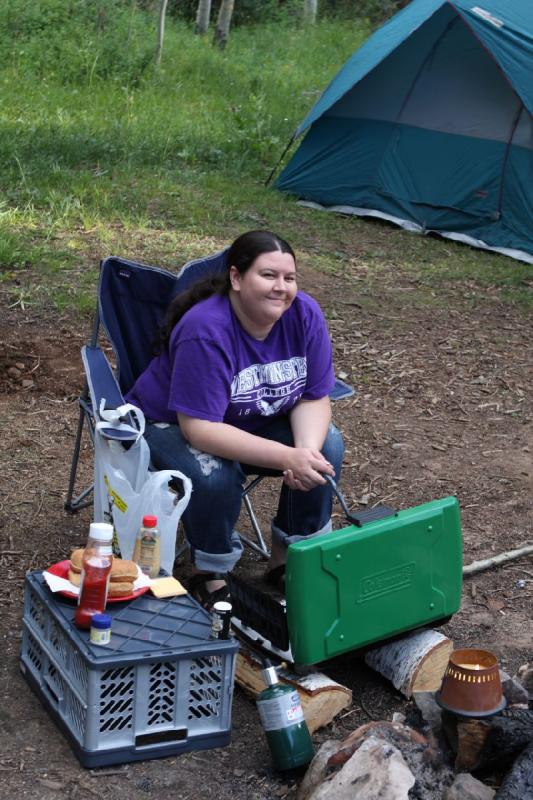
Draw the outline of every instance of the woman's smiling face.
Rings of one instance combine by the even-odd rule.
[[[230,274],[232,303],[243,326],[254,335],[246,323],[250,323],[258,330],[269,330],[291,305],[297,292],[296,267],[292,255],[278,251],[260,254],[244,274],[240,274],[234,266],[230,267]]]

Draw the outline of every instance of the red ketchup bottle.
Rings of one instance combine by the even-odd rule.
[[[83,555],[81,575],[80,591],[78,599],[78,605],[74,619],[78,628],[90,629],[91,619],[94,614],[103,612],[106,605],[110,575],[113,560],[112,549],[113,526],[107,523],[91,523],[87,544]]]

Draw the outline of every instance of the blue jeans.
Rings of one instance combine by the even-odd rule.
[[[242,552],[242,543],[234,529],[240,513],[243,485],[248,474],[282,476],[281,472],[243,464],[198,451],[189,444],[176,424],[147,422],[145,436],[150,448],[152,464],[157,469],[177,469],[191,479],[193,489],[189,503],[182,517],[187,539],[191,548],[193,562],[198,569],[225,573],[233,569]],[[320,485],[307,492],[291,490],[283,483],[280,493],[277,512],[272,524],[272,537],[286,546],[306,536],[331,531],[332,490],[329,484]],[[344,450],[342,434],[331,424],[321,452],[334,468],[337,482],[339,480]],[[293,439],[288,418],[283,416],[275,418],[253,434],[291,446]]]

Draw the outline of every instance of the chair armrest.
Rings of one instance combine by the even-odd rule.
[[[92,407],[92,414],[96,422],[100,422],[99,411],[102,400],[105,400],[105,409],[115,409],[126,403],[111,366],[102,348],[85,345],[81,350],[82,360],[84,365]],[[112,425],[100,429],[101,434],[109,439],[127,441],[135,438],[132,433],[115,429]],[[126,414],[123,421],[134,427],[135,423],[131,414]]]
[[[349,397],[355,394],[355,389],[347,384],[339,378],[336,378],[334,386],[330,393],[330,397],[332,401],[334,401],[348,397]]]

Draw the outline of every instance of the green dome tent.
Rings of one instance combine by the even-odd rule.
[[[414,0],[375,32],[342,68],[296,131],[295,136],[308,132],[275,184],[279,189],[327,209],[388,219],[410,230],[432,232],[533,263],[533,0],[473,0]]]

